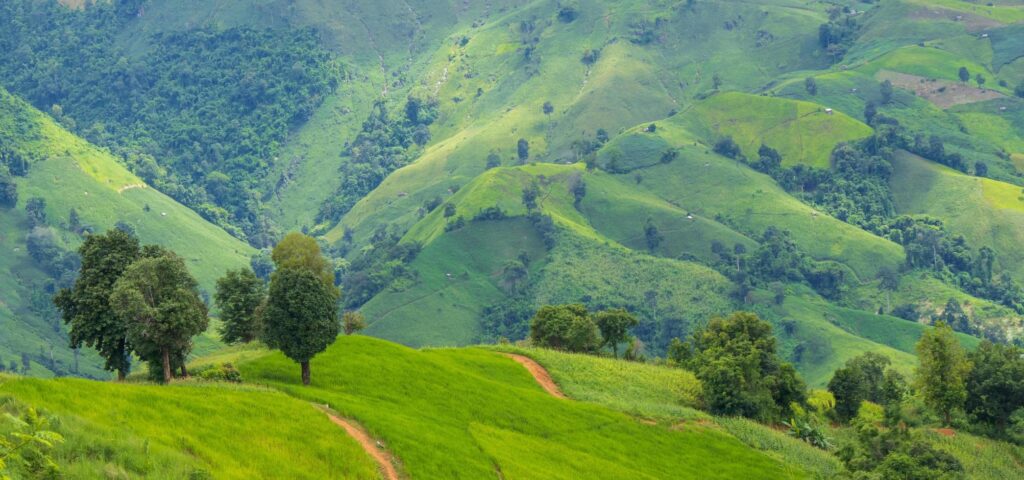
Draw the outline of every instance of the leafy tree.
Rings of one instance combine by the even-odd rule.
[[[28,218],[30,228],[45,225],[47,217],[45,209],[46,205],[45,199],[38,197],[32,197],[27,200],[25,207],[25,211]]]
[[[1017,97],[1024,98],[1024,82],[1022,82],[1016,86],[1014,90],[1014,93]]]
[[[943,312],[939,315],[938,320],[951,327],[953,330],[971,334],[975,330],[969,318],[962,308],[958,301],[954,298],[950,298],[944,308]]]
[[[452,203],[446,203],[444,207],[443,214],[444,218],[449,218],[455,216],[456,212],[456,206]]]
[[[644,233],[645,239],[648,249],[652,252],[657,249],[664,238],[657,226],[654,223],[652,218],[648,216],[644,229]]]
[[[862,424],[856,427],[856,441],[836,452],[849,471],[861,474],[858,478],[872,478],[892,480],[924,480],[956,478],[963,472],[963,467],[955,457],[947,452],[933,447],[929,440],[920,434],[912,434],[905,428],[882,429],[872,424]]]
[[[274,264],[271,255],[271,251],[268,249],[262,249],[258,251],[251,257],[250,264],[252,270],[255,275],[265,281],[269,281],[271,273],[274,271]]]
[[[965,83],[970,79],[970,75],[969,71],[966,67],[962,66],[961,66],[958,71],[958,75],[961,82],[965,82]]]
[[[486,169],[490,169],[495,168],[501,166],[501,159],[497,152],[492,151],[488,154],[486,162]]]
[[[525,163],[529,157],[529,142],[524,138],[520,138],[517,143],[517,152],[519,160],[521,164]]]
[[[214,297],[217,305],[220,310],[222,324],[219,332],[224,343],[248,343],[258,339],[260,328],[256,312],[266,297],[266,285],[251,269],[242,268],[235,270],[230,270],[221,278],[217,280]]]
[[[757,162],[753,165],[756,170],[770,174],[779,170],[782,166],[782,157],[778,151],[766,145],[762,144],[759,149],[758,152],[759,157]]]
[[[992,343],[985,340],[976,350],[968,354],[968,359],[974,367],[967,378],[966,412],[975,420],[995,427],[999,432],[1010,426],[1010,418],[1014,411],[1024,408],[1024,350],[1018,347]]]
[[[967,397],[966,378],[971,369],[971,365],[950,327],[939,321],[934,327],[926,331],[915,346],[920,363],[915,373],[915,383],[927,405],[942,415],[944,424],[950,425],[952,413],[962,408]]]
[[[975,175],[980,177],[984,177],[988,176],[988,167],[986,163],[982,161],[976,161],[975,164]]]
[[[580,304],[569,304],[571,305],[543,306],[537,311],[530,323],[530,337],[535,345],[573,352],[591,352],[596,350],[601,343],[600,333],[597,326],[590,317],[586,307]]]
[[[586,195],[586,183],[579,171],[569,177],[568,184],[568,188],[574,199],[574,208],[579,209],[582,202]]]
[[[7,208],[12,208],[16,206],[18,197],[17,190],[17,185],[10,174],[7,166],[0,163],[0,207]]]
[[[986,77],[985,79],[984,75],[979,72],[975,76],[975,80],[979,88],[983,86],[986,82]]]
[[[365,318],[362,313],[355,311],[345,311],[342,317],[342,322],[343,330],[346,335],[351,335],[359,332],[366,328]]]
[[[872,101],[866,102],[865,108],[863,113],[866,123],[870,125],[873,121],[877,115],[877,105]]]
[[[789,414],[791,404],[803,402],[806,396],[805,387],[792,365],[781,360],[776,353],[776,341],[771,331],[771,325],[750,312],[736,312],[727,318],[713,318],[704,329],[694,333],[688,342],[675,342],[670,355],[673,361],[692,370],[704,385],[704,402],[712,413],[724,415],[739,415],[762,420],[778,420]]]
[[[892,310],[891,305],[891,294],[899,288],[900,279],[898,273],[888,267],[881,267],[878,272],[878,277],[880,281],[879,287],[886,292],[886,304],[887,310]]]
[[[722,85],[722,78],[717,72],[713,74],[712,79],[712,89],[714,90],[718,90]]]
[[[333,289],[335,276],[333,266],[321,253],[320,247],[316,240],[309,236],[296,232],[292,232],[285,236],[274,248],[271,255],[277,270],[288,268],[301,268],[309,271],[318,277],[327,286]]]
[[[523,261],[517,259],[513,259],[506,262],[502,268],[501,283],[506,292],[513,295],[520,293],[524,283],[526,283],[529,277],[529,270],[527,266]]]
[[[891,103],[894,91],[892,82],[889,80],[885,80],[879,84],[879,90],[882,104],[886,105]]]
[[[542,107],[542,110],[545,115],[550,115],[554,110],[553,106],[550,101],[545,101]]]
[[[639,320],[632,314],[626,310],[619,308],[599,312],[594,315],[594,320],[601,334],[603,341],[603,346],[609,346],[612,348],[614,357],[617,358],[617,350],[618,344],[628,341],[630,337],[629,330],[639,324]]]
[[[539,188],[536,183],[532,183],[522,189],[522,203],[527,209],[532,211],[538,207],[536,201],[539,194]]]
[[[817,95],[817,86],[816,81],[814,77],[805,77],[805,88],[808,94],[813,95]]]
[[[889,368],[890,362],[889,358],[873,352],[867,352],[857,357],[848,360],[844,366],[836,370],[828,385],[828,390],[835,396],[835,413],[840,421],[847,422],[856,416],[861,405],[865,401],[886,405],[901,400],[901,398],[890,398],[890,396],[901,396],[896,384],[898,380],[892,375],[899,375],[896,371]],[[886,376],[890,374],[888,390]]]
[[[95,349],[105,361],[105,369],[118,372],[118,378],[123,380],[130,368],[130,349],[127,342],[127,326],[123,319],[116,314],[110,302],[111,290],[127,268],[140,257],[141,249],[137,239],[119,230],[113,229],[104,234],[88,236],[78,250],[81,260],[81,270],[72,288],[60,290],[54,298],[54,303],[60,311],[65,322],[69,325],[70,345],[74,349],[84,345]]]
[[[734,159],[739,159],[743,157],[742,153],[739,146],[735,142],[731,136],[725,136],[714,144],[713,151],[723,156]]]
[[[198,284],[188,271],[183,259],[170,251],[155,256],[139,259],[127,268],[115,284],[110,296],[111,307],[126,324],[128,341],[137,354],[149,363],[151,370],[155,370],[158,365],[162,366],[163,380],[166,384],[172,377],[172,358],[184,366],[184,359],[192,348],[192,337],[205,331],[208,325],[207,309],[199,294]]]
[[[0,433],[0,479],[7,480],[14,478],[28,478],[49,479],[62,477],[59,468],[52,458],[52,450],[59,444],[64,442],[64,437],[52,427],[50,419],[29,406],[22,412],[6,412],[8,428],[3,429]]]
[[[273,275],[270,285],[268,299],[264,314],[264,339],[269,346],[280,350],[287,356],[301,365],[302,381],[304,385],[310,385],[310,360],[334,342],[340,330],[336,309],[337,295],[334,287],[326,284],[314,269],[298,266],[280,267]]]

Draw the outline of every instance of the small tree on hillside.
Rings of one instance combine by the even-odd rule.
[[[280,350],[288,357],[300,364],[303,385],[310,385],[310,360],[334,342],[340,330],[337,314],[337,291],[323,282],[321,278],[309,269],[293,267],[280,268],[272,276],[267,304],[264,313],[264,339],[269,346]]]
[[[645,240],[649,251],[653,251],[656,250],[664,238],[657,226],[654,223],[652,218],[648,217],[644,230]]]
[[[529,143],[525,138],[520,138],[517,143],[517,152],[519,161],[522,165],[528,160],[529,156]]]
[[[915,382],[927,405],[942,415],[944,425],[950,425],[953,412],[963,408],[967,395],[966,378],[971,369],[971,365],[967,359],[963,349],[955,337],[952,329],[941,321],[924,333],[915,347],[920,363],[916,371]]]
[[[164,383],[171,381],[172,359],[182,362],[192,348],[192,337],[206,330],[208,323],[206,306],[200,297],[197,282],[189,273],[182,258],[171,252],[164,252],[159,256],[140,259],[129,266],[115,284],[110,299],[113,309],[126,323],[129,342],[138,355],[149,363],[151,369],[162,365]]]
[[[889,80],[885,80],[880,83],[880,95],[882,104],[887,104],[891,103],[894,91],[892,82]]]
[[[639,320],[629,312],[624,309],[619,308],[598,312],[594,317],[594,321],[600,331],[604,346],[611,346],[614,357],[617,358],[617,350],[618,344],[628,341],[630,337],[629,330],[639,324]]]
[[[362,313],[355,311],[346,311],[343,315],[342,320],[343,330],[346,335],[351,335],[360,331],[366,328],[365,318]]]
[[[542,107],[542,110],[545,115],[549,115],[554,112],[553,111],[554,109],[552,103],[549,101],[545,101]]]
[[[601,342],[598,328],[591,319],[585,306],[578,304],[546,306],[540,308],[531,321],[530,328],[530,337],[535,345],[574,352],[590,352],[596,350]]]
[[[110,294],[114,285],[124,272],[140,255],[141,250],[138,239],[117,229],[113,229],[103,234],[88,236],[78,250],[81,260],[81,268],[77,279],[71,288],[60,290],[54,298],[54,303],[60,311],[64,320],[69,325],[70,347],[77,348],[84,346],[94,348],[105,361],[104,369],[117,372],[119,380],[123,380],[130,368],[130,349],[127,342],[127,328],[123,319],[116,314],[110,303]]]
[[[249,268],[228,271],[224,277],[218,279],[214,296],[217,305],[220,310],[222,323],[219,331],[222,339],[225,343],[248,343],[258,338],[259,334],[259,322],[256,314],[259,307],[266,297],[266,287],[263,281]]]
[[[809,95],[817,95],[817,86],[815,78],[811,77],[807,77],[805,80],[805,88]]]
[[[965,67],[963,66],[958,69],[958,74],[960,81],[965,83],[970,79],[970,75],[969,70]]]
[[[1024,349],[1014,346],[995,344],[985,340],[979,347],[968,355],[973,367],[966,384],[967,388],[966,410],[973,420],[994,426],[997,431],[1002,431],[1009,426],[1011,417],[1015,411],[1024,409]]]

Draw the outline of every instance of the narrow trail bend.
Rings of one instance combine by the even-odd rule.
[[[567,398],[561,391],[545,368],[532,359],[522,355],[507,353],[503,354],[524,366],[544,390],[554,397],[565,399]]]
[[[336,415],[325,405],[316,405],[320,410],[324,412],[333,423],[345,430],[347,434],[358,442],[361,446],[375,461],[379,466],[385,480],[399,480],[400,478],[395,467],[395,457],[385,450],[362,428],[353,422],[340,417]]]

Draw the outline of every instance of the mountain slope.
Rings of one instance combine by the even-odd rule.
[[[0,258],[0,321],[6,331],[17,333],[0,337],[0,358],[6,365],[24,353],[30,356],[35,374],[45,374],[47,370],[69,373],[76,364],[59,321],[46,293],[54,288],[54,281],[27,252],[26,241],[30,228],[23,208],[31,197],[45,200],[47,223],[60,247],[72,251],[81,242],[80,236],[70,229],[69,212],[74,209],[81,225],[103,232],[121,221],[135,230],[142,242],[160,244],[180,253],[206,292],[212,292],[215,279],[228,269],[247,265],[253,249],[146,184],[128,171],[110,154],[69,133],[51,119],[0,88],[0,139],[6,148],[30,160],[26,177],[14,177],[18,190],[18,205],[11,209],[0,209],[0,242],[5,253]],[[97,367],[98,359],[86,351],[77,373],[93,376],[104,375]]]

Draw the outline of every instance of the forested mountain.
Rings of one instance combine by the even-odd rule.
[[[82,263],[77,251],[87,237],[116,227],[182,257],[214,319],[223,313],[212,297],[226,271],[247,266],[266,281],[275,267],[270,251],[293,230],[314,237],[328,262],[318,267],[339,291],[338,312],[360,312],[368,334],[415,348],[520,342],[531,335],[531,319],[546,305],[579,304],[593,312],[623,309],[638,319],[629,348],[633,359],[663,359],[717,316],[748,310],[771,323],[779,353],[811,387],[824,387],[850,361],[872,351],[887,357],[893,370],[908,376],[921,363],[915,345],[939,321],[952,327],[956,341],[970,352],[983,342],[1024,346],[1024,4],[1021,0],[755,0],[400,0],[0,0],[0,286],[0,368],[25,375],[107,378],[101,357],[73,349],[52,295],[75,284]],[[223,345],[212,329],[195,343],[200,357]],[[474,436],[505,435],[494,426],[473,427]]]

